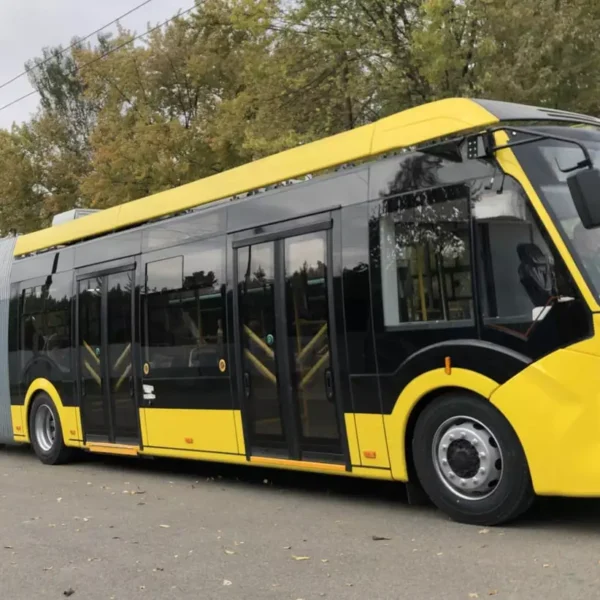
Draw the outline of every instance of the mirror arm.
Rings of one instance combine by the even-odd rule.
[[[486,155],[489,157],[499,150],[510,148],[532,143],[546,139],[560,141],[578,146],[581,150],[585,158],[577,164],[577,166],[568,170],[570,171],[582,168],[593,169],[593,162],[588,148],[581,141],[566,137],[549,134],[543,134],[524,128],[504,126],[500,126],[488,129],[484,133],[484,144]],[[494,133],[499,131],[520,133],[531,137],[525,140],[520,140],[502,145],[495,145]]]

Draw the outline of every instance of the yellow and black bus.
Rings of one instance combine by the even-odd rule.
[[[529,507],[535,495],[600,496],[600,337],[594,334],[600,323],[600,177],[594,167],[600,161],[600,120],[585,115],[492,101],[448,99],[414,108],[357,129],[296,148],[184,186],[92,214],[65,213],[48,229],[5,239],[0,243],[0,336],[8,342],[0,348],[0,434],[4,442],[30,443],[44,464],[65,463],[76,449],[108,454],[177,457],[409,482],[457,521],[494,525],[517,517]]]

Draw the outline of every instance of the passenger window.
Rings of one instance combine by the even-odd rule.
[[[219,362],[225,356],[225,343],[224,238],[219,238],[179,247],[180,256],[148,263],[146,267],[146,361],[150,368],[151,375],[163,374],[170,377],[185,376],[190,374],[203,375],[220,375]]]
[[[389,198],[382,203],[379,219],[379,244],[381,267],[381,279],[385,326],[389,329],[400,325],[437,322],[464,322],[474,320],[471,274],[469,220],[469,188],[465,185],[460,184],[431,189]]]
[[[72,283],[72,277],[70,273],[52,275],[47,284],[29,287],[23,290],[23,305],[21,335],[21,348],[25,352],[24,359],[25,364],[33,357],[37,355],[44,355],[51,359],[60,369],[69,371],[70,367],[71,332],[70,325],[71,316],[70,311],[70,303]]]

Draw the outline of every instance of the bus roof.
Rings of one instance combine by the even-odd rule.
[[[82,218],[17,237],[14,253],[16,257],[94,237],[196,207],[205,204],[351,162],[379,155],[388,151],[410,146],[475,128],[482,128],[504,120],[568,120],[580,122],[600,122],[584,115],[554,111],[501,102],[455,98],[436,101],[406,110],[367,125],[258,160],[203,179],[101,211]]]

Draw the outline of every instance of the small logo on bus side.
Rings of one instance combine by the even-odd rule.
[[[224,373],[225,372],[227,367],[226,362],[224,359],[220,359],[218,365],[220,372]]]
[[[150,367],[148,363],[144,363],[143,368],[144,375],[148,375],[150,371]]]

